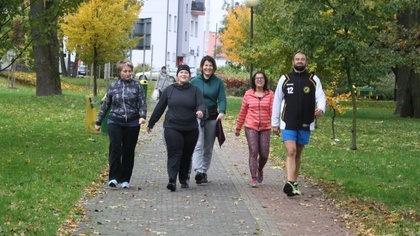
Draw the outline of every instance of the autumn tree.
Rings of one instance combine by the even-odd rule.
[[[249,47],[250,43],[249,39],[250,17],[250,13],[249,9],[245,5],[241,5],[234,8],[230,8],[224,21],[224,26],[220,34],[220,39],[223,44],[222,52],[226,55],[226,59],[227,59],[234,63],[246,63],[250,60],[242,53],[246,47]]]
[[[11,49],[12,47],[12,40],[9,36],[9,35],[12,31],[12,27],[14,20],[18,17],[23,15],[22,11],[20,9],[20,5],[15,3],[16,2],[8,1],[4,1],[1,3],[0,26],[0,55],[5,55],[7,51]]]
[[[281,73],[285,73],[291,70],[291,59],[294,52],[301,50],[307,54],[310,62],[309,69],[320,75],[323,81],[333,81],[344,82],[351,93],[353,117],[351,150],[357,149],[356,141],[357,113],[356,98],[353,88],[353,84],[367,84],[388,73],[399,61],[396,57],[395,51],[381,40],[382,36],[396,28],[395,18],[404,1],[389,2],[385,1],[333,0],[300,0],[296,1],[276,0],[261,0],[259,6],[255,7],[254,24],[254,47],[246,47],[237,55],[245,55],[244,58],[250,58],[256,67],[267,69]],[[246,38],[235,41],[244,42]]]
[[[97,96],[97,88],[98,66],[104,63],[117,61],[125,57],[129,49],[135,46],[139,39],[137,38],[131,39],[129,37],[140,12],[140,4],[135,0],[91,0],[91,1],[81,4],[77,12],[73,14],[66,15],[63,20],[61,27],[63,35],[67,36],[66,45],[68,50],[73,50],[78,54],[80,59],[88,64],[93,64],[94,86],[92,95]]]
[[[27,32],[29,32],[29,25],[28,16],[29,4],[23,1],[7,1],[1,4],[3,14],[0,15],[0,55],[6,55],[8,51],[13,51],[14,58],[7,58],[7,60],[2,60],[10,62],[10,63],[0,70],[10,69],[13,64],[15,65],[17,61],[24,61],[28,62],[28,56],[31,52],[30,51],[31,40],[28,36]]]
[[[30,0],[30,11],[29,15],[31,30],[31,37],[33,41],[32,46],[35,64],[36,80],[36,96],[58,95],[62,95],[59,68],[59,44],[57,34],[59,17],[65,13],[72,10],[77,7],[82,0],[65,1],[59,0],[40,1],[38,0]]]

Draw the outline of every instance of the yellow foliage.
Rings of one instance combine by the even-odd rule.
[[[21,85],[32,87],[36,87],[36,74],[34,73],[19,72],[15,72],[15,78],[17,82]],[[62,90],[78,92],[83,92],[89,90],[89,88],[73,84],[68,83],[61,81],[61,86]],[[4,71],[0,73],[1,76],[7,77],[13,72],[8,71]]]
[[[327,107],[332,110],[336,110],[334,111],[338,114],[344,114],[346,110],[351,109],[348,107],[343,106],[339,103],[342,101],[348,101],[351,95],[351,93],[342,94],[335,96],[334,91],[330,89],[326,89],[325,92],[327,104]]]
[[[242,5],[231,9],[230,9],[226,17],[225,29],[220,35],[221,41],[223,42],[223,46],[222,50],[225,54],[227,59],[233,62],[244,62],[245,60],[239,53],[242,49],[247,46],[246,42],[249,38],[248,34],[250,25],[250,9],[244,5]]]
[[[119,60],[129,48],[134,47],[138,41],[138,38],[132,39],[128,39],[140,12],[140,7],[139,2],[132,0],[91,0],[81,4],[76,13],[67,15],[62,19],[61,28],[65,37],[67,50],[74,50],[79,54],[80,58],[88,64],[93,63],[94,60],[102,63]]]

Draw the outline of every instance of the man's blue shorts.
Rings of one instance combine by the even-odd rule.
[[[310,134],[310,130],[281,130],[282,137],[282,141],[295,141],[297,145],[298,144],[301,145],[305,145],[309,143]]]

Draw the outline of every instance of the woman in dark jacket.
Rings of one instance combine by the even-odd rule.
[[[188,175],[193,151],[198,138],[198,127],[197,118],[203,118],[206,110],[203,95],[200,90],[189,83],[190,79],[190,68],[186,65],[179,65],[177,72],[178,83],[168,86],[164,91],[150,118],[147,130],[150,133],[155,124],[163,114],[168,107],[163,125],[164,129],[164,134],[167,150],[167,169],[169,180],[167,188],[172,191],[176,191],[176,181],[178,176],[182,188],[188,188]]]
[[[134,164],[135,149],[137,142],[140,128],[140,124],[145,123],[147,108],[144,89],[139,82],[132,79],[133,65],[129,60],[121,60],[116,65],[119,75],[119,79],[111,84],[108,89],[105,99],[102,105],[96,122],[95,129],[100,130],[102,121],[109,110],[108,125],[108,133],[110,141],[109,148],[109,180],[108,185],[115,188],[120,182],[122,188],[128,188],[130,181]]]

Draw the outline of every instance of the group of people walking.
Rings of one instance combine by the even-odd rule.
[[[235,135],[239,136],[244,125],[249,151],[249,168],[251,177],[250,186],[255,187],[264,180],[264,168],[269,158],[270,138],[272,133],[281,137],[286,149],[286,180],[282,191],[289,196],[301,195],[297,180],[299,173],[302,152],[305,145],[309,143],[310,132],[314,129],[314,120],[325,113],[326,100],[320,80],[317,76],[306,71],[307,61],[304,52],[297,52],[292,59],[293,71],[280,77],[276,90],[272,92],[268,87],[269,80],[263,71],[256,72],[251,79],[251,88],[245,93],[236,123]],[[207,173],[210,167],[216,135],[216,124],[225,118],[227,106],[224,81],[215,75],[217,68],[215,60],[210,56],[204,56],[200,63],[200,74],[192,79],[189,65],[180,65],[177,70],[177,81],[161,87],[158,79],[160,98],[147,124],[147,133],[152,132],[154,126],[165,112],[163,127],[164,140],[167,150],[167,167],[168,179],[167,190],[176,191],[178,179],[181,188],[189,188],[190,177],[193,170],[196,184],[209,183]],[[128,188],[134,164],[134,152],[141,124],[146,124],[146,103],[145,92],[139,82],[131,79],[133,65],[128,60],[122,60],[116,64],[120,75],[118,80],[110,85],[99,113],[95,127],[98,131],[105,116],[109,111],[108,126],[110,142],[109,147],[109,187],[115,187],[120,183],[122,188]]]

